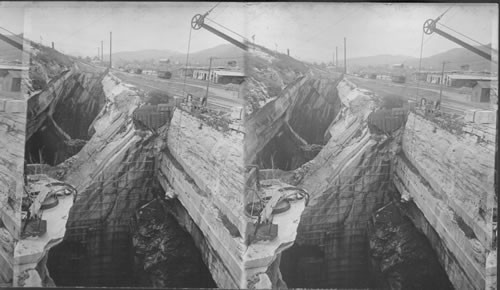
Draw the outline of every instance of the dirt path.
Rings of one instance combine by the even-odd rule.
[[[137,75],[120,72],[114,72],[119,78],[127,82],[147,91],[150,91],[154,89],[165,91],[172,94],[182,95],[184,84],[183,82],[176,80],[167,80],[161,79],[151,76]],[[228,110],[234,107],[241,107],[245,101],[239,98],[239,92],[234,90],[228,90],[216,87],[212,87],[212,83],[209,89],[209,94],[208,101],[209,105]],[[186,92],[191,94],[196,97],[203,97],[206,92],[206,85],[203,85],[187,81],[185,88]]]

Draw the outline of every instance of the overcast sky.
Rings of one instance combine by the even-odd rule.
[[[419,56],[423,22],[427,19],[435,18],[451,7],[439,22],[481,43],[493,43],[498,48],[498,12],[496,4],[396,4],[362,3],[229,3],[221,2],[208,17],[237,33],[250,37],[254,34],[256,43],[284,52],[289,48],[292,56],[305,60],[330,61],[337,45],[343,53],[343,38],[347,37],[348,58],[384,54]],[[95,55],[100,42],[104,40],[105,52],[109,52],[109,31],[113,31],[113,51],[129,51],[145,49],[167,49],[183,52],[187,51],[191,19],[195,14],[206,12],[218,2],[182,3],[146,3],[50,2],[16,4],[3,2],[0,6],[0,26],[18,33],[23,31],[31,39],[49,45],[53,40],[57,48],[67,53],[82,55]],[[197,51],[228,42],[205,30],[192,30],[191,51]],[[428,56],[459,46],[438,35],[429,36],[425,35],[423,56]],[[453,32],[449,31],[460,38],[472,42]],[[233,33],[221,28],[236,37]]]

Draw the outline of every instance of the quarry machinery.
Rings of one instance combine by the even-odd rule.
[[[495,62],[492,58],[492,53],[486,52],[463,41],[440,29],[436,27],[437,23],[441,19],[442,15],[434,19],[429,19],[424,22],[423,29],[424,33],[429,35],[435,32],[436,33],[449,40],[458,44],[472,52],[490,61]]]
[[[228,41],[238,47],[246,51],[249,49],[248,45],[235,39],[224,33],[220,31],[205,23],[205,18],[208,16],[209,12],[208,12],[204,14],[197,14],[192,18],[191,22],[191,26],[194,30],[198,30],[202,28],[203,28],[224,39]]]
[[[496,64],[498,63],[498,56],[493,60],[491,52],[497,53],[499,52],[492,48],[491,47],[490,52],[486,52],[463,41],[437,28],[436,26],[438,22],[445,13],[435,19],[429,19],[424,22],[423,29],[424,33],[429,35],[434,32],[449,40],[454,42],[474,53]],[[498,192],[498,188],[500,181],[498,173],[498,147],[495,153],[494,179],[494,183],[495,193]],[[496,229],[497,225],[497,212],[495,209],[493,221],[494,235],[495,240],[497,235]],[[497,117],[496,126],[497,133],[496,136],[496,141],[497,147],[499,142],[498,129],[500,125],[500,119]]]
[[[0,33],[0,39],[11,45],[20,50],[23,50],[23,44],[15,41],[5,35],[4,35]]]
[[[240,48],[248,52],[248,45],[242,42],[237,40],[223,32],[205,23],[205,19],[209,14],[215,7],[203,14],[197,14],[193,17],[191,21],[191,25],[192,29],[197,30],[203,28],[222,38]],[[208,101],[208,87],[210,82],[210,78],[208,75],[207,80],[207,90],[205,95],[202,101],[202,106],[206,106]],[[212,63],[212,57],[210,59],[209,74],[210,76],[210,70]]]
[[[265,190],[262,188],[269,186],[261,184],[260,179],[259,166],[251,164],[246,167],[250,174],[250,177],[247,182],[247,189],[250,187],[249,184],[255,182],[254,193],[258,200],[249,202],[244,206],[245,214],[252,219],[257,219],[255,223],[252,222],[248,224],[247,237],[247,245],[260,240],[273,240],[277,237],[278,231],[278,225],[273,223],[273,219],[274,215],[286,212],[291,208],[291,203],[305,199],[305,207],[309,202],[309,195],[304,189],[293,186],[288,186],[282,187],[270,195],[266,195]]]

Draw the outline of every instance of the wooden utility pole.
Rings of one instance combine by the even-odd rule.
[[[207,106],[208,100],[209,86],[210,82],[210,78],[212,63],[213,57],[210,57],[208,72],[207,79],[207,85],[205,97],[203,98],[201,106]]]
[[[344,72],[346,75],[347,71],[347,66],[346,51],[346,39],[344,36]]]
[[[103,42],[101,39],[101,55],[100,58],[102,62],[103,60]]]
[[[335,56],[336,54],[335,66],[338,67],[338,46],[336,46],[336,53]]]
[[[54,42],[52,42],[52,49],[54,49]]]
[[[109,68],[112,68],[112,32],[110,32],[110,57]]]
[[[442,90],[444,81],[444,72],[445,64],[448,62],[444,61],[443,60],[442,66],[442,70],[440,82],[441,85],[440,86],[439,103],[441,107],[442,94]]]

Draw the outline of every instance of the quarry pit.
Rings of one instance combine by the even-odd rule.
[[[430,112],[413,101],[388,100],[354,83],[344,74],[300,66],[302,71],[281,71],[274,66],[275,59],[266,51],[257,48],[247,54],[249,64],[258,59],[279,75],[283,85],[275,96],[259,90],[263,102],[253,103],[244,119],[231,117],[230,121],[208,111],[201,112],[185,98],[154,106],[147,104],[144,91],[122,79],[115,70],[74,60],[61,64],[45,87],[33,91],[27,99],[26,119],[17,112],[2,112],[2,124],[8,124],[11,139],[26,146],[10,146],[7,154],[20,157],[23,149],[26,166],[21,162],[1,170],[26,180],[28,187],[23,200],[11,199],[9,208],[2,209],[2,242],[20,236],[14,248],[2,247],[2,264],[11,267],[14,286],[103,286],[241,288],[259,289],[280,288],[371,288],[408,289],[496,289],[496,198],[493,181],[496,130],[494,122],[481,122],[441,112]],[[254,99],[259,88],[265,87],[260,69],[250,73],[245,84]],[[254,215],[254,209],[264,201],[287,206],[282,211],[261,207],[262,215]],[[19,207],[34,216],[19,218],[17,223],[11,207]],[[47,70],[47,64],[39,63],[39,70]]]

